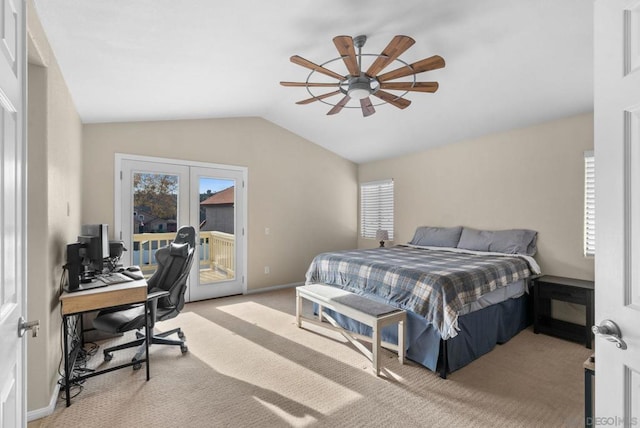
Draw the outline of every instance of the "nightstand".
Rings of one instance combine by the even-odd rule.
[[[546,275],[544,275],[534,280],[533,288],[534,310],[534,333],[543,333],[582,343],[591,350],[593,336],[590,328],[594,323],[594,282],[590,281]],[[562,301],[577,304],[584,305],[586,309],[585,326],[552,318],[551,313],[551,300]]]

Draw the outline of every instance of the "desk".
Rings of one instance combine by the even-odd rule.
[[[146,350],[145,359],[132,362],[85,374],[71,377],[78,351],[83,344],[82,331],[80,331],[80,345],[70,351],[68,338],[69,332],[69,318],[75,316],[81,316],[83,313],[127,304],[142,303],[146,305],[147,293],[147,284],[144,279],[130,282],[115,284],[104,287],[68,293],[64,291],[59,299],[61,304],[61,311],[63,320],[64,338],[64,370],[65,374],[64,385],[66,396],[66,403],[67,407],[71,405],[70,388],[70,383],[81,381],[88,378],[143,362],[146,362],[146,379],[149,380],[149,342],[145,342]],[[147,317],[145,317],[145,335],[149,338],[149,329],[147,324]]]

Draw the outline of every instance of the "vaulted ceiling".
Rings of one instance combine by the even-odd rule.
[[[391,2],[387,0],[277,0],[191,1],[145,0],[33,0],[83,123],[260,116],[344,157],[358,163],[400,155],[508,129],[517,128],[593,110],[593,6],[590,0],[411,0]],[[410,93],[405,97],[413,103],[403,111],[387,104],[376,107],[377,114],[364,118],[359,108],[346,108],[335,116],[326,116],[330,106],[317,102],[300,106],[294,102],[310,97],[304,88],[282,88],[280,81],[305,81],[310,71],[288,61],[294,53],[319,64],[339,56],[331,39],[338,35],[366,35],[368,39],[362,53],[379,54],[395,35],[409,35],[417,42],[400,57],[410,63],[436,54],[444,57],[447,67],[418,75],[420,81],[439,81],[437,93]],[[326,65],[340,74],[348,74],[343,63],[339,61]]]

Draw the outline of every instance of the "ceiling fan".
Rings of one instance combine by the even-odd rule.
[[[332,39],[340,56],[318,65],[297,55],[290,57],[291,62],[311,70],[305,82],[280,82],[281,85],[291,87],[305,87],[312,97],[295,103],[301,105],[319,101],[332,106],[327,115],[337,114],[344,108],[361,108],[364,117],[375,114],[375,106],[389,103],[400,109],[408,107],[411,101],[403,97],[409,92],[436,92],[439,86],[437,82],[416,82],[416,74],[445,67],[445,61],[441,56],[435,55],[410,64],[398,58],[416,42],[410,36],[396,35],[380,54],[363,54],[361,51],[366,41],[366,36],[361,35],[356,37],[346,36],[338,36]],[[324,67],[326,65],[339,60],[343,60],[349,74],[342,75]],[[336,91],[315,95],[310,88],[335,87]],[[337,80],[339,82],[322,82],[314,81],[319,76],[314,73],[319,73]],[[382,74],[378,74],[393,62],[401,63],[400,67]],[[362,57],[372,57],[373,61],[365,71],[362,66]],[[324,100],[340,94],[345,96],[336,104]],[[359,100],[359,106],[347,106],[351,99]],[[371,94],[381,100],[379,104],[373,104],[370,98]],[[410,76],[413,80],[392,82],[393,80]],[[398,95],[386,91],[387,90],[404,92]]]

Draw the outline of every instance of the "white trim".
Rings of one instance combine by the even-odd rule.
[[[48,406],[43,408],[30,411],[27,412],[27,421],[29,422],[49,416],[55,411],[56,404],[58,400],[60,385],[57,381]]]
[[[373,181],[365,182],[360,183],[360,186],[370,186],[383,185],[390,184],[394,182],[393,178],[389,179],[386,179]]]
[[[243,294],[255,294],[279,290],[290,288],[294,288],[298,286],[304,285],[304,282],[295,282],[297,283],[292,283],[281,285],[274,286],[255,289],[249,290],[248,290]]]

